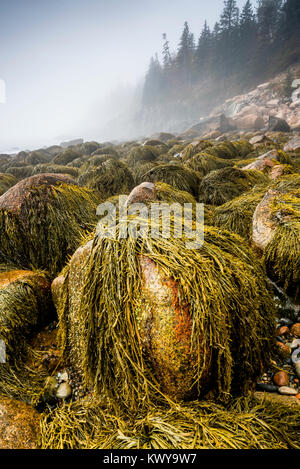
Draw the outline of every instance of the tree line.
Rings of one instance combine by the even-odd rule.
[[[151,59],[144,83],[143,104],[147,106],[176,94],[180,90],[190,90],[193,86],[198,85],[207,81],[216,80],[220,86],[226,87],[228,81],[234,79],[243,86],[248,86],[269,73],[278,72],[300,59],[300,0],[259,0],[255,6],[248,0],[240,11],[235,0],[224,0],[224,7],[219,20],[211,30],[206,20],[197,40],[190,30],[189,25],[185,22],[176,52],[171,51],[166,32],[163,34],[162,61],[157,54]]]

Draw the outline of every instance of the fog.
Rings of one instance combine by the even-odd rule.
[[[63,140],[81,137],[100,141],[109,137],[111,121],[120,115],[133,114],[138,107],[144,77],[151,55],[162,50],[162,33],[166,32],[172,49],[176,49],[184,21],[187,20],[192,31],[198,35],[206,18],[211,26],[218,20],[224,0],[215,0],[208,2],[204,0],[106,0],[0,0],[0,79],[4,80],[6,89],[6,102],[0,104],[0,152],[13,151],[14,147],[31,148],[58,143]],[[120,130],[120,138],[124,138],[124,131]],[[239,1],[239,7],[245,2]]]

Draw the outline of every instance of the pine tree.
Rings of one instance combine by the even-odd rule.
[[[150,105],[154,102],[159,99],[163,88],[162,71],[161,65],[160,65],[157,54],[151,58],[149,67],[148,71],[146,75],[143,93],[143,102],[145,106]]]
[[[281,13],[282,0],[259,0],[258,5],[257,12],[258,28],[260,37],[260,41],[266,46],[274,41],[277,32],[279,28]]]
[[[197,72],[201,78],[207,77],[210,72],[211,59],[212,49],[212,35],[209,27],[206,20],[203,29],[199,38],[197,48],[195,54],[195,67]]]
[[[193,60],[193,55],[195,47],[194,35],[190,32],[189,27],[187,22],[185,22],[183,31],[180,40],[176,60],[177,65],[181,79],[185,84],[191,84],[191,67]]]
[[[165,70],[169,69],[172,63],[171,55],[169,45],[169,40],[168,42],[166,33],[162,33],[164,34],[162,35],[164,43],[163,44],[163,53],[162,51],[163,59],[163,66]]]

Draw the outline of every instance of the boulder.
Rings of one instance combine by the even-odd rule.
[[[270,141],[266,135],[264,134],[260,134],[262,135],[257,135],[253,137],[249,140],[249,143],[253,145],[259,145],[264,143],[265,142]]]
[[[30,406],[22,402],[0,396],[0,449],[37,449],[38,445],[38,439],[40,415],[37,411]]]
[[[23,180],[11,188],[0,197],[0,263],[9,263],[28,268],[45,269],[55,276],[63,267],[67,257],[73,253],[81,242],[82,237],[88,230],[92,230],[97,222],[96,209],[100,199],[98,195],[89,189],[81,187],[68,175],[47,173],[33,176]]]
[[[263,251],[273,238],[277,224],[272,218],[270,204],[274,197],[278,195],[278,191],[270,189],[265,195],[261,201],[258,205],[254,213],[253,218],[253,225],[252,240],[256,247],[257,247]]]
[[[242,168],[242,170],[256,170],[263,171],[267,168],[272,168],[276,165],[279,160],[279,155],[277,151],[278,150],[272,150],[257,158],[255,161]]]
[[[268,130],[271,131],[286,132],[290,132],[291,130],[289,124],[283,119],[277,118],[279,117],[270,116],[269,119]]]
[[[300,150],[300,137],[296,137],[292,139],[284,146],[284,151],[287,152],[292,152]]]
[[[254,130],[258,130],[263,128],[265,124],[262,115],[253,114],[249,114],[242,117],[238,117],[234,119],[233,120],[235,126],[239,129],[243,129],[248,130],[252,129]]]
[[[150,182],[144,182],[139,185],[140,186],[135,187],[129,195],[125,205],[128,206],[135,203],[143,203],[150,200],[156,200],[156,193],[155,184]]]

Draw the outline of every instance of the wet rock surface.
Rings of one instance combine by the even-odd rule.
[[[40,414],[30,406],[22,402],[0,396],[0,449],[36,449],[38,445],[39,426]]]

